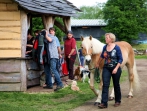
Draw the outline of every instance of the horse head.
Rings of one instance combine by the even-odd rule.
[[[89,65],[92,59],[92,55],[96,55],[101,53],[104,45],[106,45],[95,38],[91,37],[93,36],[86,37],[82,37],[81,35],[81,37],[82,45],[81,43],[82,47],[81,45],[83,55],[85,56],[85,61],[86,65]]]
[[[89,65],[91,61],[91,56],[93,52],[92,38],[92,36],[86,37],[82,37],[81,35],[82,44],[81,49],[82,47],[82,52],[85,57],[85,61],[86,65]]]

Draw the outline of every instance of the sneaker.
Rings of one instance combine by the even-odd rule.
[[[53,89],[53,87],[51,86],[45,86],[42,88],[47,89]]]
[[[55,92],[60,90],[61,89],[65,87],[63,86],[59,86],[55,89],[54,90]]]

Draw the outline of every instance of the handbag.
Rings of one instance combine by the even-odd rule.
[[[68,75],[68,73],[67,64],[65,60],[62,64],[62,71],[63,75]]]

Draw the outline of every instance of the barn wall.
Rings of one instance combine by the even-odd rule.
[[[18,8],[17,4],[13,2],[10,0],[1,0],[0,3],[0,58],[7,57],[21,57],[21,33],[20,12],[18,9]]]
[[[104,36],[105,32],[102,28],[103,27],[97,26],[91,26],[90,28],[90,26],[86,28],[78,27],[73,27],[72,25],[72,30],[75,38],[77,39],[75,40],[80,40],[80,37],[83,36],[83,37],[90,36],[90,35],[93,36],[93,37],[98,39],[102,36]]]

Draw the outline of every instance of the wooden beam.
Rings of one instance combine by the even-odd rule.
[[[53,27],[55,19],[55,17],[53,16],[44,16],[43,14],[42,18],[44,27],[46,30],[49,30],[50,27]]]
[[[55,20],[54,26],[55,25],[59,28],[65,33],[66,33],[64,25],[63,25],[59,22]]]
[[[21,47],[21,41],[19,40],[1,40],[0,43],[0,48],[7,48],[5,49],[12,48],[18,48],[20,51]]]
[[[21,57],[21,50],[0,50],[0,58],[11,57]]]
[[[67,17],[63,18],[63,20],[65,28],[66,33],[67,31],[71,31],[71,24],[70,17]]]
[[[46,19],[46,28],[48,31],[50,27],[53,27],[55,19],[55,17],[53,16],[47,16]]]
[[[0,19],[1,21],[12,20],[12,21],[16,20],[20,20],[20,11],[17,11],[5,12],[0,11],[0,16],[1,14]]]
[[[21,36],[19,33],[7,32],[1,32],[0,30],[0,40],[10,40],[8,39],[13,40],[14,39],[15,40],[19,40]]]
[[[21,27],[0,27],[0,32],[4,32],[5,33],[9,32],[16,33],[20,34],[21,30]],[[10,35],[9,34],[9,36],[10,36]]]
[[[8,73],[10,74],[4,73],[0,73],[0,83],[4,83],[4,82],[8,83],[12,82],[10,83],[17,83],[15,82],[19,83],[18,82],[20,83],[21,82],[20,73]]]
[[[5,4],[7,3],[3,4],[5,3],[0,3],[0,11],[18,11],[18,5],[14,3],[13,3]]]
[[[38,78],[36,78],[32,80],[28,80],[27,83],[27,87],[35,86],[40,84],[40,79]]]
[[[16,21],[0,21],[0,27],[21,27],[20,20]]]
[[[0,83],[0,91],[21,91],[20,88],[21,84],[19,83],[11,83],[7,84],[3,83]]]
[[[0,0],[0,3],[12,3],[12,0]]]
[[[26,48],[27,38],[27,33],[28,29],[27,22],[27,14],[23,11],[22,10],[20,15],[22,16],[20,16],[21,20],[21,57],[25,57]]]
[[[20,68],[21,70],[20,64],[20,60],[10,59],[11,60],[8,59],[6,60],[0,60],[0,74],[9,73],[20,73]],[[0,55],[1,55],[1,54],[0,53]]]

